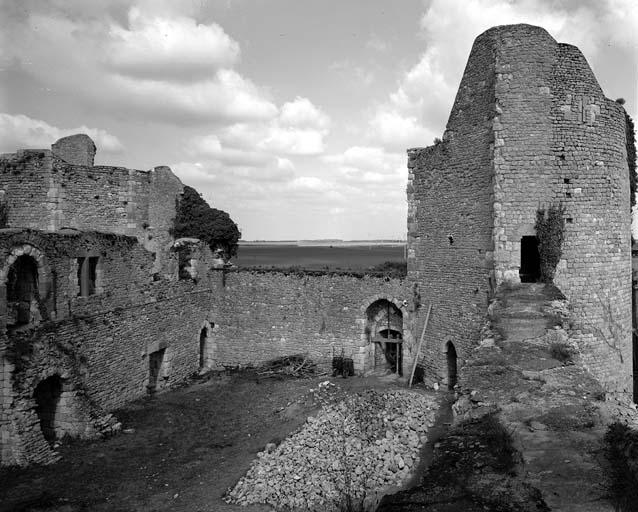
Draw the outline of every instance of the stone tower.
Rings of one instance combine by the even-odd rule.
[[[544,29],[528,25],[495,26],[476,38],[441,142],[429,147],[408,150],[408,278],[418,286],[424,301],[434,304],[429,330],[431,342],[421,355],[427,373],[444,379],[447,347],[452,344],[461,361],[477,340],[489,300],[502,282],[520,282],[530,245],[535,239],[534,225],[537,209],[562,204],[565,208],[566,229],[562,255],[554,282],[572,303],[578,341],[586,364],[610,391],[630,392],[632,384],[631,315],[630,197],[625,139],[625,117],[623,107],[605,97],[585,58],[576,47],[556,42]]]

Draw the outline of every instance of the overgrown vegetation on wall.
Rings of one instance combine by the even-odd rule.
[[[537,235],[540,260],[541,281],[545,283],[552,283],[558,262],[559,262],[562,254],[562,247],[564,238],[565,222],[564,218],[565,208],[561,203],[557,205],[551,205],[547,210],[538,208],[536,218],[535,228]]]
[[[605,454],[608,460],[610,473],[608,482],[610,498],[616,510],[623,512],[634,511],[638,501],[638,432],[621,423],[617,422],[610,425],[604,439],[605,443]]]
[[[171,233],[175,238],[186,237],[199,238],[208,244],[212,251],[221,250],[226,260],[237,254],[238,243],[241,234],[237,226],[226,212],[210,207],[197,191],[191,187],[185,186],[183,196],[178,202],[177,213]]]

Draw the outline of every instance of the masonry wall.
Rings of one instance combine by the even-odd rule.
[[[495,115],[494,88],[494,62],[490,48],[475,44],[461,82],[442,142],[428,148],[408,150],[408,282],[417,287],[423,303],[414,335],[420,337],[428,305],[433,305],[421,355],[426,380],[447,382],[446,342],[451,341],[455,346],[459,359],[463,360],[477,338],[492,290],[491,279],[493,249],[492,236],[492,120]]]
[[[164,250],[171,238],[168,231],[175,216],[176,200],[183,191],[183,185],[168,167],[158,167],[149,171],[133,170],[119,167],[76,165],[69,164],[48,150],[21,150],[16,153],[0,156],[0,189],[3,201],[8,206],[8,227],[43,229],[53,231],[66,227],[82,230],[108,232],[135,236],[151,251],[156,253],[158,260],[155,264],[157,272],[161,267],[161,260],[167,257]]]
[[[411,302],[403,280],[367,276],[361,277],[340,274],[324,275],[303,275],[268,272],[235,271],[226,274],[225,285],[216,301],[211,319],[214,324],[215,363],[227,366],[256,364],[280,356],[295,354],[306,354],[314,361],[329,369],[333,355],[343,355],[353,358],[357,371],[374,367],[374,348],[366,331],[366,309],[377,300],[386,299],[400,308],[403,317],[404,351],[404,367],[408,369],[413,357],[414,341],[412,326]]]
[[[81,437],[90,437],[113,428],[115,420],[108,417],[107,412],[147,393],[151,372],[149,362],[153,353],[163,350],[163,360],[152,389],[159,390],[176,383],[198,369],[200,331],[207,323],[213,299],[221,285],[221,273],[207,270],[207,259],[213,259],[207,247],[200,246],[198,258],[200,270],[197,281],[158,279],[153,270],[154,257],[133,238],[119,235],[92,233],[47,233],[5,230],[1,233],[0,254],[2,282],[0,289],[4,327],[6,323],[6,278],[10,265],[20,256],[27,255],[38,262],[39,310],[34,324],[10,331],[0,337],[0,420],[2,464],[24,464],[32,462],[49,462],[56,457],[41,435],[34,396],[35,387],[49,376],[59,376],[65,388],[65,408],[60,421],[62,432]],[[77,256],[99,255],[96,295],[79,297]]]
[[[555,282],[572,302],[584,362],[610,391],[632,392],[630,217],[628,171],[626,157],[623,107],[605,98],[587,62],[576,47],[557,43],[544,29],[523,24],[491,28],[476,39],[441,143],[431,147],[409,151],[408,220],[409,280],[420,287],[425,302],[430,297],[434,304],[431,331],[438,345],[447,338],[461,345],[460,357],[477,340],[479,320],[485,310],[484,300],[487,279],[493,277],[492,283],[519,282],[522,236],[535,236],[536,210],[560,204],[565,207],[566,239]],[[432,372],[442,374],[442,355],[424,350],[425,367],[430,363]],[[478,298],[468,293],[474,288]]]
[[[562,204],[566,210],[566,239],[555,282],[570,300],[579,326],[583,331],[581,346],[587,367],[611,390],[632,392],[631,318],[630,201],[625,142],[625,121],[622,107],[605,97],[585,59],[576,47],[558,43],[543,29],[526,25],[493,28],[481,35],[474,44],[492,46],[496,66],[495,96],[498,111],[493,123],[494,137],[494,211],[495,268],[497,281],[517,281],[521,258],[521,236],[535,235],[534,225],[537,209]]]

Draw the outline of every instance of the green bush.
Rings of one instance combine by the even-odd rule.
[[[185,186],[183,195],[177,205],[177,213],[171,233],[175,238],[188,237],[199,238],[208,244],[212,251],[222,250],[226,259],[236,255],[238,243],[241,234],[237,226],[226,212],[212,208],[208,204],[195,189]]]
[[[562,246],[564,238],[565,223],[564,219],[565,207],[561,204],[556,205],[551,205],[548,210],[542,209],[537,209],[535,228],[538,240],[538,247],[540,259],[541,281],[545,283],[552,283],[558,262],[559,262],[562,254]]]

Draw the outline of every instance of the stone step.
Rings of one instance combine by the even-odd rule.
[[[521,341],[536,338],[543,336],[548,328],[548,321],[545,317],[525,318],[507,317],[503,316],[496,324],[497,328],[500,330],[506,341]]]

